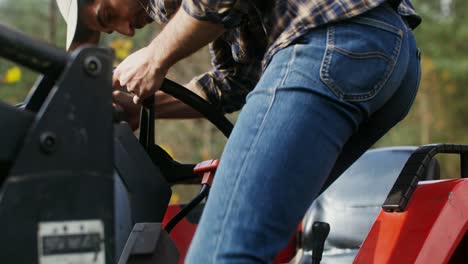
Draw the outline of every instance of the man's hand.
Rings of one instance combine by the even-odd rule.
[[[177,99],[160,91],[157,91],[155,100],[156,108],[156,112],[157,118],[185,118],[183,119],[192,118],[202,118],[201,114]],[[133,103],[133,95],[119,91],[113,91],[113,100],[114,104],[120,107],[125,113],[127,121],[132,129],[135,130],[140,126],[139,122],[141,105]],[[206,95],[193,81],[185,85],[186,88],[197,94],[206,100]]]
[[[125,121],[127,121],[132,129],[134,130],[138,129],[139,125],[139,121],[141,105],[133,103],[133,96],[130,94],[119,91],[114,91],[113,94],[113,100],[114,104],[120,107],[121,107],[125,114]]]
[[[113,84],[115,88],[124,87],[133,95],[133,102],[136,104],[140,104],[142,100],[155,93],[160,87],[167,72],[155,59],[155,51],[149,46],[135,52],[128,57],[115,69],[113,77]]]
[[[114,72],[113,82],[115,87],[117,88],[126,86],[127,90],[134,95],[133,100],[134,103],[140,103],[149,96],[156,93],[159,89],[169,68],[182,58],[184,58],[212,41],[222,34],[226,30],[220,25],[195,19],[189,15],[181,8],[179,10],[164,28],[160,34],[146,47],[132,54],[119,65]]]

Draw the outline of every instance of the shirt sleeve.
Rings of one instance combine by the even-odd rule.
[[[182,6],[187,13],[191,16],[195,18],[200,20],[212,22],[217,24],[221,24],[227,29],[231,29],[239,26],[244,18],[248,13],[249,5],[249,1],[243,0],[183,0]]]
[[[213,59],[212,58],[213,70],[194,78],[197,84],[206,94],[209,101],[217,108],[226,113],[231,113],[240,110],[245,103],[247,94],[254,88],[260,78],[261,64],[261,60],[253,60],[246,63],[239,63],[233,59],[231,49],[229,43],[220,37],[210,45],[210,49]]]
[[[150,15],[158,24],[163,24],[167,23],[180,7],[182,3],[182,0],[149,0],[150,10],[149,9]]]

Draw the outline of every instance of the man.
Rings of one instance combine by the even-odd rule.
[[[186,263],[262,263],[271,262],[276,253],[284,246],[306,210],[319,193],[322,187],[328,185],[364,152],[407,114],[416,94],[420,79],[419,56],[411,29],[421,23],[409,1],[364,0],[255,1],[243,0],[124,0],[83,0],[78,9],[76,0],[57,0],[70,27],[75,28],[69,18],[78,19],[78,30],[73,47],[85,42],[97,42],[99,33],[116,31],[130,36],[151,18],[165,25],[161,33],[146,47],[132,54],[118,66],[114,74],[114,86],[126,86],[131,95],[115,92],[114,100],[130,113],[136,113],[136,105],[150,95],[156,93],[167,71],[174,63],[211,42],[214,70],[196,78],[187,86],[227,113],[243,108],[234,129],[225,148],[207,204],[187,258]],[[167,101],[162,109],[169,116],[192,117],[197,115],[173,99],[161,98]]]

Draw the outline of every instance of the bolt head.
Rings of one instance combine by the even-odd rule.
[[[56,150],[57,140],[56,136],[54,133],[50,132],[45,132],[40,135],[40,137],[39,144],[42,151],[47,154],[51,154]]]
[[[94,56],[90,56],[84,59],[84,68],[87,73],[94,77],[98,76],[101,73],[102,69],[102,64],[100,60],[96,57]]]

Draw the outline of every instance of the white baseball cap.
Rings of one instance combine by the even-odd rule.
[[[67,25],[66,42],[66,50],[70,49],[75,39],[76,42],[77,35],[81,35],[77,38],[79,42],[96,44],[99,40],[99,32],[87,29],[81,25],[79,25],[79,5],[78,0],[56,0],[59,10]]]

